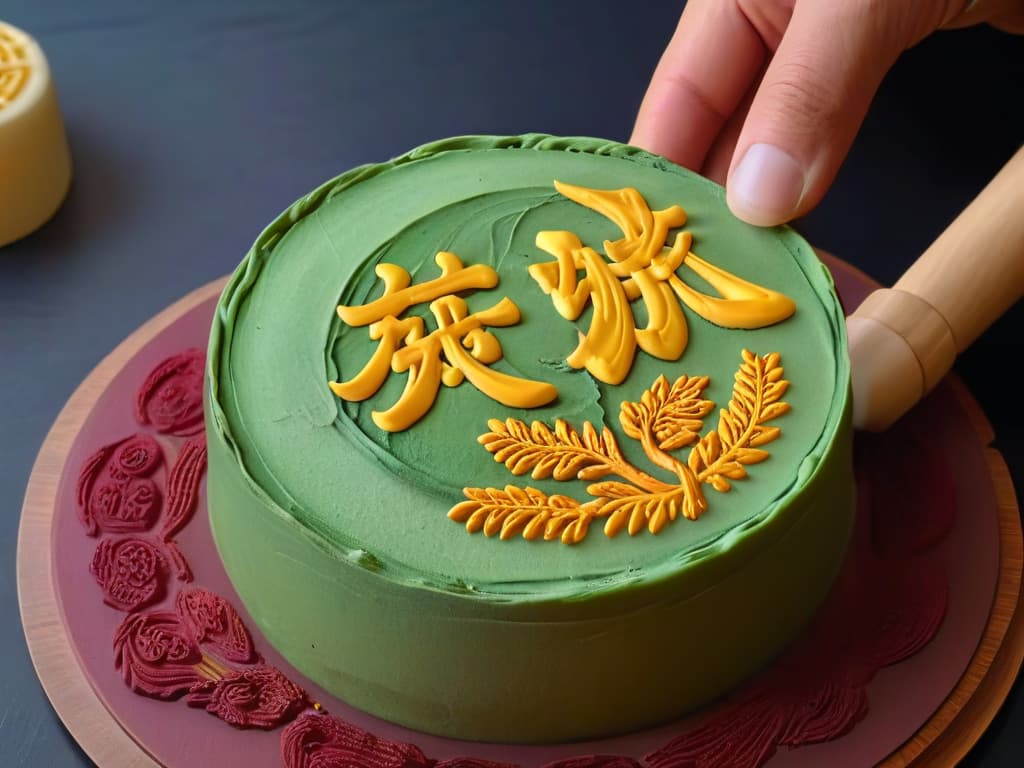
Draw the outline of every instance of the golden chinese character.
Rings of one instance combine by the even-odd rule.
[[[368,326],[371,339],[381,342],[362,370],[346,383],[329,382],[334,394],[348,401],[363,401],[377,393],[391,371],[408,374],[406,386],[398,402],[385,411],[372,411],[372,419],[382,429],[392,432],[404,430],[422,418],[434,403],[441,384],[454,387],[466,379],[487,396],[509,407],[531,408],[546,404],[555,398],[558,390],[549,384],[507,375],[487,367],[503,357],[500,342],[485,328],[513,325],[521,320],[517,305],[506,297],[488,309],[473,313],[456,293],[470,289],[490,288],[498,284],[497,272],[485,265],[464,266],[455,254],[440,251],[435,259],[442,272],[441,277],[413,286],[408,272],[395,264],[379,264],[375,271],[385,284],[382,297],[361,306],[338,306],[338,316],[350,326]],[[438,328],[427,335],[422,317],[398,318],[410,306],[428,302]]]
[[[795,303],[781,293],[750,283],[701,259],[690,251],[693,236],[688,232],[678,233],[670,248],[667,244],[670,230],[686,223],[686,212],[678,206],[652,212],[637,190],[630,188],[606,191],[588,189],[555,181],[555,187],[562,195],[611,219],[623,233],[622,239],[603,243],[609,261],[569,231],[544,231],[537,234],[536,246],[556,257],[556,261],[529,266],[529,273],[552,299],[555,308],[565,319],[576,320],[590,302],[593,313],[590,326],[566,361],[574,368],[585,368],[599,380],[613,385],[621,383],[630,370],[637,346],[661,360],[679,360],[689,339],[687,325],[679,301],[710,322],[728,328],[758,328],[784,320],[795,312]],[[687,285],[676,272],[683,264],[710,284],[721,295],[712,297]],[[637,330],[629,302],[641,297],[647,310],[647,326]]]

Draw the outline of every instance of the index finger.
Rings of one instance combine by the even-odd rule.
[[[666,157],[683,166],[699,172],[709,149],[761,70],[767,51],[760,35],[734,0],[691,0],[686,4],[676,29],[656,68],[642,102],[629,143]]]

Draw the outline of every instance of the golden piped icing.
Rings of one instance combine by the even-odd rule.
[[[394,433],[412,427],[432,405],[442,384],[453,388],[467,378],[477,389],[505,406],[530,409],[550,402],[558,395],[555,386],[504,374],[487,367],[502,357],[500,342],[487,328],[514,325],[521,319],[517,305],[506,297],[482,312],[468,313],[466,302],[456,294],[460,291],[495,287],[499,279],[495,270],[482,264],[465,268],[457,255],[440,251],[434,259],[442,272],[442,277],[411,287],[409,273],[398,265],[380,264],[375,271],[384,283],[384,296],[362,306],[337,306],[337,315],[351,326],[369,325],[370,338],[380,342],[372,358],[350,382],[329,382],[330,390],[345,400],[362,401],[376,394],[391,370],[408,375],[405,389],[399,401],[385,411],[373,411],[372,418],[381,429]],[[427,334],[422,317],[397,317],[415,304],[428,303],[438,328]]]
[[[559,493],[550,495],[531,487],[464,488],[466,499],[448,511],[449,519],[465,523],[466,529],[505,540],[521,532],[525,539],[559,539],[568,545],[581,542],[594,518],[605,518],[604,534],[611,538],[626,529],[631,537],[645,529],[655,535],[680,515],[695,521],[709,506],[700,484],[707,483],[720,492],[730,491],[732,481],[748,478],[746,467],[767,460],[770,452],[761,448],[781,436],[781,428],[767,423],[787,413],[790,405],[780,400],[788,387],[777,353],[760,357],[744,349],[728,408],[721,410],[717,427],[699,438],[704,419],[716,404],[701,397],[709,378],[681,376],[670,386],[663,375],[635,402],[622,402],[618,418],[626,435],[640,443],[651,464],[674,475],[675,482],[664,482],[636,467],[625,458],[611,430],[585,422],[580,433],[560,418],[553,429],[538,421],[529,426],[515,419],[489,421],[490,431],[479,438],[479,442],[514,475],[531,474],[532,479],[579,480],[593,481],[615,474],[622,480],[593,482],[585,489],[593,498],[585,503]],[[685,464],[671,452],[695,442]]]
[[[603,243],[607,260],[569,231],[547,231],[538,233],[536,246],[556,257],[556,262],[534,265],[528,270],[544,291],[550,295],[558,312],[568,320],[577,320],[589,302],[593,308],[591,325],[567,360],[573,368],[585,368],[598,379],[609,384],[620,384],[630,371],[637,347],[662,360],[677,360],[682,356],[688,341],[688,325],[675,296],[698,315],[722,327],[749,329],[764,327],[787,319],[795,310],[795,303],[783,294],[746,281],[699,258],[691,251],[692,233],[683,231],[668,245],[670,231],[687,223],[686,211],[678,204],[653,212],[637,189],[595,190],[554,181],[555,188],[566,197],[609,218],[622,230],[623,238]],[[686,285],[677,271],[685,264],[720,293],[717,298]],[[647,327],[637,330],[630,301],[641,297],[648,316]]]
[[[711,264],[691,253],[692,233],[683,230],[668,247],[670,231],[686,224],[686,212],[679,204],[653,212],[637,189],[598,190],[554,181],[554,188],[567,198],[609,218],[624,234],[618,241],[604,241],[604,257],[570,231],[538,231],[536,245],[557,260],[528,267],[529,272],[565,319],[576,320],[590,304],[592,312],[591,326],[565,361],[574,368],[584,368],[599,380],[612,385],[621,383],[630,372],[637,347],[662,360],[679,360],[686,347],[689,332],[679,299],[699,316],[726,328],[755,329],[786,320],[795,310],[795,303],[782,293],[751,283]],[[374,270],[384,285],[382,296],[359,306],[338,305],[337,316],[350,327],[369,326],[370,339],[381,342],[367,364],[348,382],[329,382],[330,389],[341,399],[360,403],[377,393],[390,372],[408,373],[406,388],[398,402],[385,411],[373,411],[372,418],[380,428],[390,432],[406,430],[422,418],[434,402],[441,384],[453,388],[466,379],[491,398],[510,407],[535,408],[550,403],[558,395],[555,386],[502,374],[486,367],[502,357],[500,342],[487,328],[512,325],[521,321],[517,304],[506,296],[487,310],[470,314],[458,292],[495,288],[499,280],[496,270],[482,263],[465,266],[458,255],[442,250],[434,256],[442,276],[414,285],[409,272],[397,264],[381,263]],[[685,264],[720,293],[717,297],[687,286],[677,272]],[[437,329],[428,333],[422,317],[399,318],[410,307],[428,302]],[[631,301],[642,299],[647,316],[646,328],[636,328]]]

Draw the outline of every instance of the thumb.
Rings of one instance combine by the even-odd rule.
[[[881,3],[864,0],[820,0],[805,2],[797,1],[789,24],[757,90],[737,142],[726,183],[728,205],[739,218],[758,225],[777,225],[802,215],[819,203],[840,168],[883,77],[904,50],[944,22],[940,0],[891,0]]]

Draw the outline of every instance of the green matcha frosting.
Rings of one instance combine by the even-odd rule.
[[[216,423],[256,490],[341,557],[354,559],[397,581],[503,600],[567,597],[664,576],[736,546],[766,523],[806,483],[836,430],[846,404],[848,377],[843,318],[829,275],[806,243],[787,228],[761,229],[740,223],[726,210],[721,187],[638,149],[593,139],[530,135],[507,138],[475,137],[438,141],[390,161],[345,172],[297,202],[263,232],[224,292],[213,329],[210,365]],[[725,494],[707,488],[709,510],[696,521],[679,519],[657,534],[604,536],[598,524],[580,545],[474,536],[445,516],[467,487],[529,486],[586,500],[586,483],[515,478],[475,441],[492,418],[609,426],[636,466],[646,466],[639,444],[623,435],[617,414],[622,400],[638,400],[660,374],[711,377],[704,397],[726,407],[743,348],[761,355],[777,352],[791,385],[786,397],[793,409],[777,422],[783,435],[768,448],[771,456]],[[729,272],[790,296],[798,309],[784,322],[751,332],[721,328],[685,309],[690,339],[680,360],[665,362],[639,350],[627,380],[614,388],[565,363],[590,315],[571,322],[561,317],[526,268],[553,259],[534,244],[541,230],[570,230],[597,250],[622,234],[612,222],[555,192],[553,180],[602,189],[637,188],[653,210],[679,204],[686,210],[695,253]],[[454,252],[467,264],[488,264],[501,276],[498,286],[466,295],[470,310],[485,309],[507,295],[519,306],[523,318],[514,326],[492,329],[505,354],[493,369],[556,385],[559,397],[548,406],[523,411],[504,407],[468,383],[441,388],[428,415],[409,430],[389,434],[372,423],[369,411],[389,408],[401,395],[407,374],[393,373],[377,395],[362,403],[344,403],[326,385],[356,375],[377,347],[366,328],[349,328],[337,318],[336,305],[368,303],[382,292],[373,268],[380,262],[399,264],[419,283],[440,275],[433,256],[440,250]],[[433,324],[426,306],[409,309]],[[706,418],[705,429],[714,429],[717,410]],[[702,281],[691,273],[685,279],[697,288]],[[639,324],[644,304],[634,300]]]
[[[389,720],[428,732],[466,739],[533,742],[604,736],[660,722],[710,701],[761,667],[799,634],[826,595],[846,550],[854,508],[848,366],[844,316],[829,275],[808,245],[790,228],[763,229],[743,224],[729,213],[722,188],[663,159],[629,146],[603,140],[532,135],[459,137],[422,146],[395,159],[347,171],[297,201],[266,228],[233,274],[217,306],[210,337],[206,399],[209,519],[224,566],[248,612],[268,640],[304,675],[353,705]],[[654,534],[645,529],[608,538],[598,518],[578,544],[473,533],[447,515],[469,489],[527,488],[588,502],[590,481],[515,476],[477,441],[492,420],[609,429],[627,462],[664,484],[676,481],[619,420],[623,403],[640,403],[659,378],[709,377],[700,396],[716,405],[697,421],[700,435],[715,433],[745,351],[780,359],[789,409],[765,420],[778,430],[726,491],[703,484],[708,509],[695,520],[679,517]],[[687,220],[667,236],[690,232],[692,254],[731,275],[788,297],[796,308],[785,320],[751,330],[720,327],[684,305],[689,340],[679,360],[663,360],[638,348],[627,376],[615,386],[567,363],[581,337],[596,327],[593,302],[574,320],[565,319],[530,271],[556,260],[536,243],[538,232],[566,231],[599,254],[624,233],[610,218],[556,191],[555,182],[599,190],[637,189],[653,212],[681,205]],[[401,401],[410,372],[387,371],[381,387],[362,402],[342,400],[328,384],[356,380],[381,346],[368,327],[342,321],[336,307],[365,307],[386,291],[377,267],[395,265],[417,286],[438,278],[440,251],[494,271],[496,281],[458,294],[474,316],[511,299],[519,309],[519,322],[487,328],[502,352],[487,358],[490,371],[555,386],[557,397],[536,409],[504,406],[468,380],[440,387],[429,411],[406,430],[383,431],[371,416]],[[714,297],[716,290],[684,263],[674,274],[695,290]],[[405,310],[431,333],[438,321],[425,303]],[[636,328],[647,325],[649,308],[642,296],[629,303]],[[685,463],[693,445],[671,449]]]

